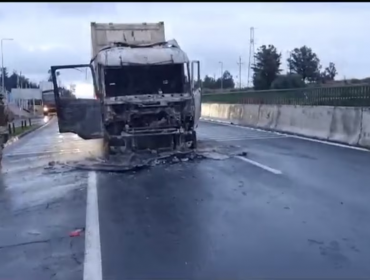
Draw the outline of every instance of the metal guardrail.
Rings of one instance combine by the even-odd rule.
[[[301,88],[297,89],[275,90],[253,91],[244,91],[223,93],[211,94],[206,94],[202,95],[202,103],[218,103],[241,104],[263,104],[286,105],[302,105],[325,106],[348,106],[365,107],[370,106],[370,85],[350,85],[352,86],[313,88]]]

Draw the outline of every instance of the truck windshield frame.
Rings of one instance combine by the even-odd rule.
[[[104,67],[104,85],[106,97],[112,97],[138,95],[169,94],[183,93],[188,91],[190,87],[189,70],[188,64],[163,64],[159,65],[132,65],[116,67]]]

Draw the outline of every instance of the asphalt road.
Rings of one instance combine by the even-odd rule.
[[[201,122],[198,134],[201,142],[216,141],[221,145],[237,145],[247,148],[249,155],[221,160],[203,160],[154,167],[150,169],[122,174],[107,172],[79,171],[61,167],[58,162],[80,160],[95,154],[99,141],[84,141],[73,135],[59,135],[55,122],[6,148],[0,188],[0,279],[149,279],[241,279],[262,277],[285,278],[370,278],[370,231],[369,174],[370,156],[368,152],[309,141],[250,129]],[[71,231],[86,227],[86,234],[75,237],[68,236]]]

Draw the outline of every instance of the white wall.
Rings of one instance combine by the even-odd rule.
[[[42,98],[41,90],[40,89],[22,88],[13,88],[11,91],[10,96],[12,100],[18,99],[29,100],[37,99],[41,100]]]

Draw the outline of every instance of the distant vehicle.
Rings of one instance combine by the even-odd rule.
[[[92,73],[96,99],[80,99],[68,100],[63,98],[60,90],[55,91],[59,128],[60,133],[72,132],[77,134],[84,139],[104,138],[107,154],[119,154],[129,152],[163,150],[182,150],[195,149],[197,144],[196,129],[200,115],[200,97],[201,93],[200,82],[200,61],[189,61],[187,54],[180,47],[175,40],[165,41],[164,22],[157,23],[117,24],[91,23],[92,47],[92,58],[90,64],[51,66],[51,73],[55,87],[57,90],[57,71],[61,69],[88,67]]]
[[[42,95],[43,108],[43,112],[44,116],[47,116],[52,114],[56,114],[56,105],[54,91],[54,87],[52,82],[41,82],[40,85],[40,87]]]

